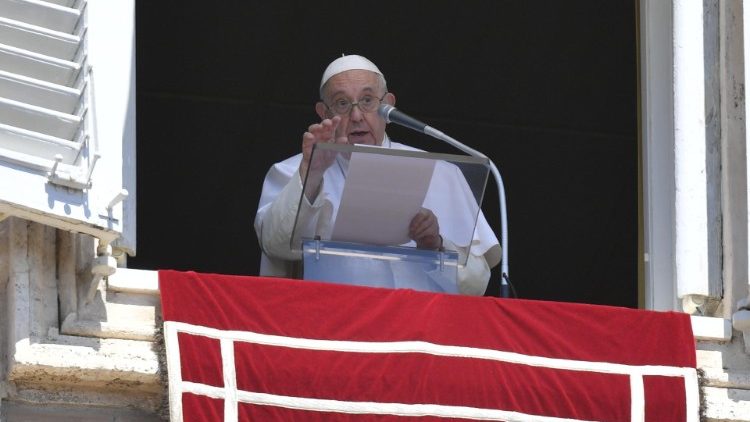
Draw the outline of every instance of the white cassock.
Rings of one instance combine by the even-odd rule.
[[[396,288],[411,288],[417,290],[482,295],[486,289],[491,269],[501,261],[501,250],[498,240],[481,212],[478,216],[471,241],[466,234],[472,231],[467,221],[472,225],[478,209],[473,194],[464,180],[455,174],[461,171],[450,164],[437,165],[423,208],[429,208],[437,217],[445,248],[459,252],[459,263],[467,262],[465,266],[459,267],[457,285],[451,281],[447,282],[434,271],[415,275],[413,268],[392,262],[374,260],[364,264],[360,260],[354,268],[337,268],[344,276],[364,280],[360,284]],[[296,229],[296,234],[303,232],[310,236],[320,233],[325,240],[330,232],[330,222],[335,214],[345,180],[344,172],[340,165],[334,164],[325,172],[321,191],[312,204],[305,198],[301,201],[303,186],[298,171],[303,154],[299,154],[272,166],[265,178],[254,225],[262,251],[260,275],[267,276],[293,277],[302,257],[300,252],[291,250],[291,242],[296,218],[299,210],[300,220],[308,222],[308,227]],[[390,141],[386,135],[383,145],[392,149],[419,151],[414,148]],[[371,283],[366,280],[378,280]]]

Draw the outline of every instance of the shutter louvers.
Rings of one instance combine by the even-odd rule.
[[[90,178],[97,156],[94,144],[89,106],[89,75],[86,64],[85,13],[86,1],[0,0],[0,159],[46,172],[50,182],[77,189],[90,187]]]
[[[134,0],[0,0],[0,216],[15,216],[70,231],[89,234],[132,255],[135,251],[135,9]]]

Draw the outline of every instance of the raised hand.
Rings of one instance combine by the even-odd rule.
[[[303,134],[302,141],[302,151],[303,157],[299,169],[300,176],[303,181],[308,177],[306,191],[309,200],[313,200],[317,195],[322,178],[325,171],[334,161],[336,153],[332,152],[325,152],[317,151],[313,158],[312,152],[314,144],[323,143],[347,143],[347,137],[343,136],[337,137],[336,131],[341,121],[341,116],[335,116],[330,119],[327,118],[319,123],[310,125],[307,131]]]

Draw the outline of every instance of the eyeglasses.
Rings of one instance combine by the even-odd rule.
[[[338,115],[348,115],[356,104],[363,113],[368,113],[376,111],[386,94],[379,98],[371,95],[366,95],[362,97],[357,101],[353,102],[346,98],[341,98],[334,100],[333,104],[329,105],[324,103],[328,109]]]

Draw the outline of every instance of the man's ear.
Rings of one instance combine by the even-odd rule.
[[[320,101],[316,103],[315,108],[316,112],[322,120],[328,118],[327,113],[328,110],[326,105],[321,101]]]
[[[383,102],[392,106],[395,106],[396,102],[396,98],[394,94],[390,92],[388,92],[383,99]]]

